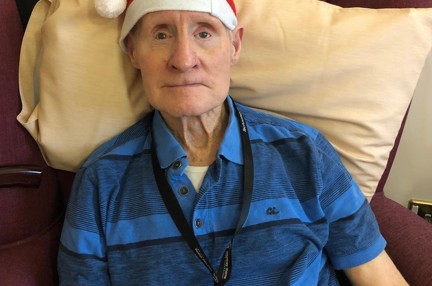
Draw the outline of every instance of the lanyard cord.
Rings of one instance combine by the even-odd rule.
[[[243,225],[247,218],[251,202],[253,190],[253,161],[250,141],[246,124],[244,120],[243,116],[237,108],[236,104],[234,103],[235,112],[238,119],[241,133],[242,144],[244,156],[243,197],[242,207],[240,217],[234,234],[224,253],[217,274],[201,247],[191,227],[188,223],[180,205],[169,184],[166,179],[164,171],[161,168],[157,155],[155,146],[153,139],[151,150],[153,169],[158,188],[165,205],[178,229],[189,246],[195,254],[209,271],[214,281],[214,285],[224,285],[230,278],[232,267],[231,251],[234,238],[241,230]]]

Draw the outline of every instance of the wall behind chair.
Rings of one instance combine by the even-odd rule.
[[[415,92],[404,130],[396,157],[387,182],[384,189],[387,196],[405,206],[408,206],[408,201],[412,198],[432,201],[432,51],[428,58]]]

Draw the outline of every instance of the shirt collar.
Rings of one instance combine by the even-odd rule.
[[[239,125],[238,118],[235,113],[234,102],[231,97],[227,97],[227,101],[229,109],[229,120],[221,146],[218,153],[219,156],[222,156],[231,161],[235,163],[243,165],[243,153],[242,146],[240,129]]]
[[[173,162],[181,159],[187,157],[186,153],[170,131],[163,119],[159,111],[156,110],[153,116],[152,128],[157,152],[161,168],[168,168]],[[226,101],[229,109],[229,119],[225,134],[218,152],[219,157],[225,157],[226,159],[238,164],[243,164],[243,153],[241,145],[241,138],[238,120],[234,110],[234,102],[229,96]]]
[[[171,165],[174,161],[179,160],[187,156],[185,152],[170,131],[167,126],[158,110],[155,110],[153,117],[152,126],[152,134],[154,138],[156,149],[161,168],[165,169]]]

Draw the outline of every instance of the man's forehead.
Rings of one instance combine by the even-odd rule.
[[[200,12],[184,10],[165,10],[163,11],[159,11],[151,12],[143,16],[143,19],[146,24],[154,25],[167,24],[174,24],[180,21],[184,21],[193,23],[197,22],[198,23],[207,23],[213,25],[219,25],[223,26],[224,25],[217,17],[213,16],[209,13],[205,12]]]

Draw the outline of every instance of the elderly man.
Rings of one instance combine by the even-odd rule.
[[[62,285],[312,285],[338,285],[334,269],[343,269],[354,285],[406,285],[404,280],[384,251],[385,244],[369,206],[356,184],[344,168],[332,147],[319,132],[300,123],[259,113],[236,103],[228,96],[231,68],[239,59],[243,30],[237,23],[234,3],[230,0],[136,0],[127,8],[120,43],[135,67],[141,71],[145,95],[155,111],[95,151],[79,171],[70,200],[62,235],[59,259],[59,274]]]

